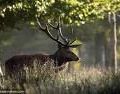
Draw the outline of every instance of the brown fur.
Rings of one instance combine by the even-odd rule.
[[[65,64],[69,61],[77,61],[79,58],[71,51],[70,50],[70,49],[62,47],[63,48],[58,49],[58,50],[55,54],[51,55],[36,54],[32,55],[18,55],[14,56],[6,61],[5,64],[5,66],[6,74],[9,75],[13,74],[24,68],[24,65],[30,67],[28,66],[32,66],[35,60],[39,61],[36,63],[39,63],[41,65],[45,64],[47,62],[51,63],[51,61],[53,61],[56,68],[57,67],[61,69],[60,70],[64,69],[65,68],[60,68],[60,67]]]

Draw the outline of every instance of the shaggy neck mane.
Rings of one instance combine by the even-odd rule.
[[[55,67],[56,66],[61,66],[66,63],[65,59],[61,56],[58,55],[56,51],[56,53],[52,55],[50,55],[50,58],[54,60]]]

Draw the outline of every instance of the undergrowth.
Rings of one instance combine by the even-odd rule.
[[[25,74],[21,76],[17,75],[14,79],[3,77],[1,75],[0,82],[0,90],[2,89],[10,90],[14,89],[19,90],[23,89],[20,84],[19,81],[24,81],[23,85],[25,93],[28,94],[120,94],[120,72],[116,73],[116,74],[109,70],[105,70],[104,68],[98,67],[80,67],[82,68],[78,71],[74,71],[70,72],[61,71],[57,73],[55,72],[53,67],[47,65],[41,66],[35,66],[34,64],[34,67],[30,68],[25,67],[24,73]]]

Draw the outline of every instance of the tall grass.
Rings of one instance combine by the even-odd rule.
[[[103,69],[105,68],[95,67],[82,67],[80,70],[80,71],[69,72],[69,73],[61,71],[59,73],[55,73],[54,70],[53,65],[51,68],[51,64],[48,68],[48,65],[40,66],[41,65],[37,66],[35,64],[33,68],[26,68],[25,73],[26,74],[22,77],[16,77],[17,79],[21,79],[25,78],[26,80],[24,84],[23,82],[24,89],[27,94],[120,94],[120,72],[119,72],[115,74],[111,72],[113,71],[107,70]],[[3,77],[2,76],[0,81],[1,83],[0,88],[3,89],[21,89],[21,88],[18,81],[15,78],[14,80],[9,78],[10,79],[6,79]]]

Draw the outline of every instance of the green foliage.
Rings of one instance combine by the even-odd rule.
[[[64,23],[68,24],[72,24],[74,23],[79,25],[84,23],[87,21],[93,21],[97,18],[102,18],[109,12],[115,12],[120,10],[120,1],[118,0],[45,0],[47,1],[39,0],[4,0],[0,0],[0,28],[3,28],[3,26],[9,26],[13,27],[16,22],[23,21],[34,22],[35,20],[35,16],[42,17],[43,17],[44,20],[50,20],[54,21],[58,19],[58,17],[61,17]]]

